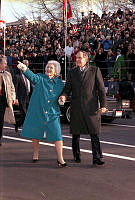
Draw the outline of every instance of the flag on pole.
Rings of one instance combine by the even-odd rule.
[[[71,18],[72,16],[72,11],[71,6],[69,0],[67,0],[67,19]],[[66,0],[64,0],[63,9],[64,12],[66,12]]]
[[[0,20],[0,27],[1,29],[2,27],[3,33],[6,27],[6,22],[4,20]]]

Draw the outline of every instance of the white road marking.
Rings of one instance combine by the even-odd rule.
[[[101,143],[112,145],[120,146],[132,148],[135,148],[135,145],[130,145],[118,143],[110,142],[100,140]],[[80,138],[80,140],[87,141],[91,141],[91,139],[84,138]],[[62,135],[63,137],[68,138],[72,138],[72,136]]]
[[[135,158],[131,157],[123,156],[114,154],[104,153],[103,154],[104,156],[116,158],[126,160],[135,161]],[[3,138],[10,139],[11,140],[15,140],[25,142],[29,142],[29,143],[33,141],[30,140],[19,138],[7,136],[3,136]],[[55,145],[50,143],[40,142],[41,145],[50,146],[54,147]],[[83,149],[80,149],[80,151],[86,153],[90,153],[91,155],[92,151]],[[72,147],[64,146],[63,145],[63,149],[73,150],[72,149]]]
[[[41,198],[44,200],[47,199],[47,195],[42,192],[39,194],[41,194]]]
[[[101,143],[106,144],[120,146],[132,148],[135,148],[135,145],[131,145],[118,143],[110,142],[100,140]],[[85,141],[91,141],[91,139],[84,138],[80,138],[80,140]],[[65,138],[70,138],[71,140],[72,136],[63,135],[61,135]],[[14,130],[14,128],[10,127],[4,127],[5,129],[9,129]],[[23,129],[19,129],[20,131]]]
[[[113,126],[124,127],[131,128],[135,128],[135,126],[129,125],[119,124],[107,123],[102,123],[106,125]]]

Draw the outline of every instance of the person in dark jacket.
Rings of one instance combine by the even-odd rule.
[[[105,60],[106,56],[104,52],[103,48],[99,48],[97,51],[95,58],[95,60],[96,66],[100,68],[102,75],[103,77],[104,75],[104,79],[107,75],[107,70],[105,64]]]
[[[112,51],[112,49],[108,49],[107,56],[105,60],[106,61],[106,65],[109,78],[110,77],[112,77],[112,73],[115,62],[115,57]]]
[[[122,104],[122,100],[129,100],[130,102],[130,107],[131,107],[133,99],[135,94],[134,93],[134,88],[130,81],[127,80],[129,79],[125,76],[123,77],[122,78],[122,79],[119,84],[119,94],[121,102]],[[127,111],[123,114],[123,118],[131,118],[131,111]]]
[[[15,131],[18,132],[18,128],[22,126],[24,122],[27,110],[29,103],[30,98],[32,93],[33,87],[29,80],[27,78],[26,79],[24,75],[20,70],[19,72],[15,77],[15,83],[14,83],[16,91],[16,95],[18,102],[20,114],[18,119],[18,117],[16,117]],[[29,62],[28,60],[24,60],[23,62],[27,67],[29,66]]]
[[[130,81],[127,80],[129,79],[125,76],[126,77],[123,77],[119,84],[119,95],[121,99],[124,99],[132,101],[134,96],[134,88]]]
[[[81,162],[80,154],[80,150],[79,143],[81,134],[89,134],[91,138],[92,148],[93,160],[93,164],[101,165],[105,164],[104,163],[101,158],[103,157],[100,145],[99,137],[101,122],[101,113],[106,111],[105,105],[106,107],[106,98],[104,84],[100,69],[97,67],[89,66],[87,62],[88,62],[88,53],[80,49],[76,56],[76,67],[70,70],[67,79],[63,92],[59,99],[61,102],[65,102],[67,96],[72,92],[71,105],[71,114],[70,131],[72,135],[72,146],[73,154],[75,162]],[[100,107],[99,105],[100,102]]]

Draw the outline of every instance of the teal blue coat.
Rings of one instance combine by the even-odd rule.
[[[60,95],[63,89],[64,85],[64,83],[56,77],[52,79],[51,79],[45,74],[35,74],[31,71],[28,68],[24,74],[34,85],[34,89],[31,98],[30,102],[26,116],[21,134],[21,136],[33,139],[39,139],[39,140],[43,139],[45,133],[46,135],[46,139],[49,141],[55,141],[62,140],[60,122],[60,107],[58,102],[58,98]]]

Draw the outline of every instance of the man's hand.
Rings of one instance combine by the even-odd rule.
[[[13,100],[12,102],[13,106],[15,104],[15,100]]]
[[[17,68],[23,71],[24,73],[27,69],[27,66],[22,63],[19,61],[18,60],[19,65],[18,63]]]
[[[108,109],[104,107],[102,108],[101,109],[101,113],[103,113],[107,111]]]
[[[15,101],[15,105],[19,105],[19,102],[17,98]]]
[[[66,99],[66,97],[64,96],[60,96],[58,102],[59,100],[59,104],[61,104],[61,105],[65,103]]]

